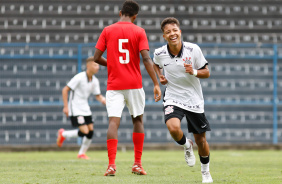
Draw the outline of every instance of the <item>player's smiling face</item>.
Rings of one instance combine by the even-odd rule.
[[[165,25],[163,33],[164,33],[163,35],[164,39],[168,42],[169,45],[176,45],[181,44],[181,31],[179,27],[175,24],[168,24],[166,25]]]

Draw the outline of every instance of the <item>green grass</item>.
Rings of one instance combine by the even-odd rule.
[[[120,150],[117,155],[117,172],[115,177],[104,177],[103,175],[107,167],[107,151],[92,151],[87,153],[91,160],[80,160],[76,159],[76,152],[0,152],[0,183],[3,184],[65,184],[78,183],[93,184],[107,183],[114,184],[125,184],[140,183],[151,184],[155,183],[160,184],[170,183],[170,184],[193,183],[201,183],[200,163],[198,157],[195,166],[191,168],[186,165],[183,152],[181,150],[171,151],[147,151],[145,150],[143,154],[143,166],[149,175],[141,176],[131,174],[131,167],[133,163],[133,151],[121,152]],[[271,184],[282,184],[282,151],[275,151],[271,150],[263,151],[236,151],[232,150],[224,151],[220,151],[216,150],[211,152],[211,159],[210,168],[214,183],[235,183],[258,184],[256,183]]]

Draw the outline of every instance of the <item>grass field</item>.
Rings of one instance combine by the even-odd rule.
[[[173,184],[190,183],[201,183],[200,163],[198,156],[195,166],[191,168],[187,166],[184,157],[184,153],[180,150],[174,151],[144,151],[143,156],[143,166],[149,175],[141,176],[131,174],[131,167],[133,163],[133,151],[118,152],[117,157],[117,173],[115,177],[105,177],[103,175],[107,167],[107,151],[92,151],[87,153],[91,160],[80,160],[76,159],[76,152],[65,151],[59,152],[0,152],[0,184],[49,184],[80,183],[90,184],[95,183],[100,184],[125,184],[140,183],[151,184],[156,183],[160,184],[169,183]],[[259,183],[268,184],[282,184],[282,151],[275,151],[271,150],[263,151],[235,151],[231,150],[225,151],[217,151],[211,151],[211,159],[210,168],[214,183],[238,183],[255,184]]]

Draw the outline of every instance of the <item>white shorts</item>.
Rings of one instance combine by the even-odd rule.
[[[106,93],[106,105],[108,116],[109,117],[121,117],[125,104],[126,104],[127,108],[128,108],[129,112],[134,118],[144,113],[145,103],[145,93],[142,87],[141,89],[117,90],[108,90]]]

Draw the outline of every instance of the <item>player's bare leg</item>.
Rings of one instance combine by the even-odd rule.
[[[181,129],[181,124],[180,119],[176,118],[171,118],[165,122],[169,131],[172,137],[178,144],[183,146],[184,148],[185,162],[186,160],[187,165],[191,167],[195,165],[195,160],[196,162],[195,156],[193,152],[193,144],[192,140],[186,138],[182,130]]]
[[[117,150],[118,138],[118,130],[120,123],[120,117],[109,117],[109,123],[107,135],[107,148],[108,152],[109,164],[104,176],[115,176],[116,169],[116,165],[115,162]]]
[[[109,123],[107,135],[107,140],[112,139],[118,139],[118,130],[120,123],[120,117],[109,117]]]
[[[182,137],[183,135],[183,131],[181,129],[181,124],[179,119],[177,118],[172,118],[168,120],[167,120],[166,124],[169,131],[172,137],[175,141],[179,141]]]
[[[202,134],[194,134],[195,141],[198,147],[198,152],[200,157],[201,165],[202,179],[202,183],[211,183],[213,182],[212,178],[210,174],[209,167],[209,161],[210,157],[209,146],[208,141],[207,143],[205,133],[200,133]]]
[[[92,123],[90,124],[87,125],[89,131],[94,131],[94,126]]]
[[[198,152],[200,156],[208,156],[209,154],[209,145],[207,141],[206,142],[206,138],[205,133],[200,133],[202,134],[194,134],[195,141],[198,147]]]
[[[143,119],[143,115],[139,115],[141,116],[138,116],[134,118],[132,117],[134,116],[131,116],[133,124],[133,132],[140,133],[144,133],[144,128]]]
[[[132,138],[134,145],[134,153],[135,159],[134,163],[132,167],[132,173],[140,175],[145,175],[147,174],[145,170],[143,169],[141,160],[143,149],[144,138],[145,136],[144,132],[143,115],[141,115],[136,117],[130,116],[132,117],[133,127],[133,133]]]

